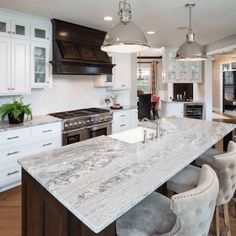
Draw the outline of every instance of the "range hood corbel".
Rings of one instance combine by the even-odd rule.
[[[112,69],[114,65],[111,60],[107,53],[103,52],[100,48],[103,42],[106,32],[83,26],[70,23],[55,19],[52,19],[53,31],[53,59],[51,63],[53,67],[53,74],[76,75],[93,75],[108,74],[112,74]]]

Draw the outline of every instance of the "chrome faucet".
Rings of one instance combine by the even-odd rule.
[[[144,130],[144,136],[143,143],[147,143],[148,142],[147,131],[148,130]]]
[[[155,119],[156,129],[156,133],[155,138],[159,138],[160,136],[160,121],[158,118],[156,121]]]

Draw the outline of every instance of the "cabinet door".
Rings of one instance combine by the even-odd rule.
[[[50,26],[47,24],[32,23],[31,26],[31,40],[36,41],[47,42],[51,40],[51,35]]]
[[[29,23],[20,19],[16,18],[13,18],[11,22],[11,32],[12,38],[21,39],[29,39],[30,37],[29,33],[30,31]]]
[[[38,42],[37,44],[36,42],[31,44],[31,76],[32,80],[31,87],[33,88],[48,87],[51,83],[51,78],[50,71],[49,54],[50,54],[49,50],[50,48],[49,43],[42,43]]]
[[[191,62],[190,67],[191,65],[191,74],[190,76],[191,82],[198,82],[198,83],[202,82],[202,63],[199,61],[195,62]]]
[[[11,57],[10,50],[10,42],[9,38],[1,37],[0,38],[0,78],[0,94],[6,94],[10,93],[11,89],[10,76],[10,55]]]
[[[177,75],[177,71],[176,60],[174,59],[175,58],[169,57],[166,62],[167,64],[167,82],[175,82],[176,80]]]
[[[11,71],[12,91],[13,94],[23,94],[30,93],[30,71],[29,62],[30,56],[29,51],[30,47],[28,42],[24,40],[17,39],[13,39],[12,42],[12,67]]]
[[[114,80],[113,85],[113,89],[121,90],[125,89],[129,89],[130,88],[131,72],[131,68],[130,70],[131,64],[131,60],[130,55],[124,54],[118,54],[114,56],[113,55],[113,60],[116,65],[114,68],[113,73],[114,74],[113,79]]]
[[[189,66],[189,62],[181,61],[179,61],[178,64],[178,76],[176,78],[176,82],[179,82],[184,83],[189,81],[190,75]]]
[[[0,36],[11,37],[11,27],[10,22],[11,22],[9,17],[4,16],[0,16]]]

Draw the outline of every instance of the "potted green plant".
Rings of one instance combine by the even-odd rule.
[[[27,105],[23,104],[23,97],[21,97],[19,101],[17,101],[14,99],[13,98],[13,103],[7,103],[0,106],[0,112],[2,120],[4,120],[6,116],[8,116],[9,124],[18,124],[23,123],[24,119],[24,115],[25,115],[29,118],[32,119],[32,112],[30,106],[30,104]]]

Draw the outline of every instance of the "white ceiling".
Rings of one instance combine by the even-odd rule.
[[[28,13],[49,18],[56,18],[71,22],[104,30],[108,30],[111,25],[118,21],[117,10],[118,12],[118,0],[0,0],[0,7],[18,10]],[[178,27],[186,26],[188,21],[188,12],[184,6],[189,0],[127,0],[131,3],[133,18],[133,22],[137,24],[146,32],[153,29],[157,33],[152,36],[147,36],[152,47],[160,47],[164,46],[173,47],[178,47],[185,39],[185,30],[177,30]],[[193,29],[196,34],[196,40],[201,44],[205,45],[236,33],[236,29],[235,25],[236,19],[236,0],[194,0],[198,4],[193,10]],[[104,22],[103,17],[109,15],[115,19],[111,22]]]

